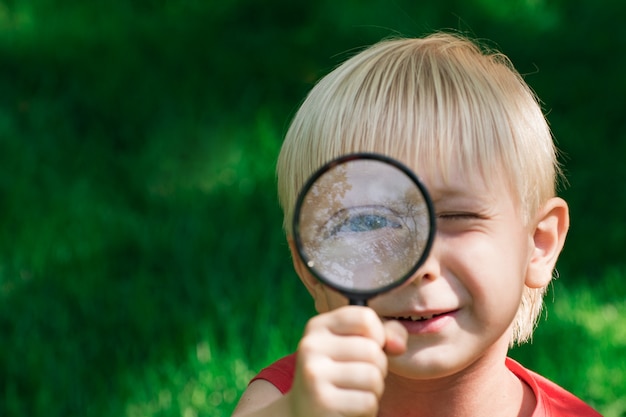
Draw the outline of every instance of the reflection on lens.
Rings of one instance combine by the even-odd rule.
[[[319,277],[334,286],[352,291],[367,291],[385,287],[405,278],[420,260],[429,240],[431,224],[429,207],[422,191],[414,179],[398,168],[383,161],[357,159],[335,166],[318,177],[303,197],[299,215],[298,230],[302,254],[310,269]]]

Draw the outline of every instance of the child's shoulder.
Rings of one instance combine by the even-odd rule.
[[[262,370],[249,382],[251,383],[257,380],[265,380],[273,384],[283,394],[287,393],[291,388],[295,371],[296,359],[295,353],[282,358]]]
[[[507,358],[506,363],[508,369],[516,375],[521,380],[531,387],[537,400],[537,406],[532,417],[549,416],[557,417],[560,416],[567,416],[596,417],[601,415],[580,399],[555,383],[540,375],[523,367],[522,365],[512,359]]]

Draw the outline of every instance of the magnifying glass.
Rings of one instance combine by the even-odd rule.
[[[356,153],[339,157],[324,165],[311,176],[303,187],[296,202],[293,224],[294,241],[298,254],[310,272],[323,283],[345,295],[352,305],[366,305],[370,298],[397,287],[409,279],[428,257],[435,236],[435,217],[432,201],[425,187],[411,170],[401,163],[391,158],[376,153]]]

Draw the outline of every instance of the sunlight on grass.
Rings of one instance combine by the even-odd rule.
[[[0,167],[0,213],[4,222],[0,240],[1,416],[94,417],[228,417],[252,376],[261,368],[294,350],[313,307],[308,293],[296,277],[281,227],[274,175],[275,162],[290,116],[316,79],[340,61],[341,53],[377,40],[380,35],[450,27],[502,44],[513,60],[533,72],[532,87],[540,94],[564,153],[573,188],[566,190],[573,214],[568,270],[597,270],[594,276],[558,279],[546,300],[548,320],[540,323],[533,343],[511,352],[523,358],[521,362],[584,398],[607,417],[626,417],[626,334],[624,249],[626,193],[614,192],[610,178],[620,178],[624,141],[617,140],[623,117],[619,110],[623,93],[621,54],[614,54],[624,36],[602,28],[618,27],[626,9],[622,3],[476,0],[468,2],[398,2],[365,9],[354,2],[204,2],[193,0],[174,2],[0,0]],[[595,265],[616,265],[606,271]],[[598,138],[590,148],[589,137]]]
[[[604,417],[618,417],[626,415],[626,399],[622,396],[626,385],[626,328],[624,322],[626,315],[626,299],[610,290],[621,287],[626,277],[623,271],[612,270],[607,272],[602,280],[604,288],[579,287],[575,292],[565,288],[559,288],[558,300],[554,306],[554,316],[572,323],[585,330],[586,335],[581,344],[577,343],[575,335],[572,336],[571,349],[577,349],[586,353],[578,356],[583,359],[576,366],[584,371],[580,373],[588,396],[601,404]],[[584,340],[592,341],[591,345],[585,346]]]
[[[228,417],[249,381],[262,366],[289,352],[292,342],[286,343],[287,339],[297,340],[302,326],[289,326],[287,321],[278,323],[275,327],[264,325],[276,313],[270,309],[257,312],[254,328],[262,328],[264,332],[249,335],[250,339],[245,344],[240,342],[242,334],[240,326],[247,323],[247,312],[243,307],[224,321],[215,318],[212,325],[225,327],[227,335],[222,348],[216,347],[215,336],[210,332],[191,349],[183,362],[166,361],[140,374],[130,375],[126,385],[132,388],[132,395],[125,408],[126,417],[174,416],[191,417]],[[621,285],[623,274],[612,272],[602,279],[607,283],[601,290],[575,286],[567,288],[560,283],[554,287],[554,303],[549,300],[549,316],[547,321],[540,324],[540,331],[535,342],[529,349],[531,367],[566,387],[594,405],[606,417],[623,417],[626,412],[626,402],[622,396],[622,387],[626,386],[626,335],[623,328],[624,300],[609,289],[614,285]],[[300,309],[297,299],[284,301],[280,309]],[[247,344],[263,346],[262,351],[248,350]],[[253,352],[255,365],[250,364],[250,353]],[[288,298],[286,291],[281,297]]]
[[[21,7],[10,9],[4,2],[0,2],[0,35],[1,33],[0,39],[4,39],[11,38],[15,35],[20,35],[31,32],[33,30],[34,24],[32,13],[24,4],[20,4]]]
[[[177,191],[199,191],[205,194],[209,194],[220,188],[227,187],[242,193],[247,193],[259,180],[272,179],[274,173],[273,168],[280,144],[280,137],[269,117],[261,112],[251,125],[240,125],[233,121],[221,126],[205,126],[194,123],[186,123],[186,130],[180,131],[180,125],[171,126],[157,126],[150,142],[150,147],[145,154],[143,163],[151,167],[153,174],[149,186],[153,195],[168,196]],[[178,141],[172,141],[170,137],[184,137],[187,145],[182,148]]]
[[[201,416],[210,417],[225,416],[224,410],[232,410],[240,394],[245,388],[248,382],[255,374],[237,354],[227,355],[213,352],[208,341],[203,339],[190,353],[186,361],[182,365],[169,362],[148,370],[141,378],[143,384],[139,381],[130,382],[134,388],[133,398],[127,403],[125,415],[129,417],[172,416],[195,417]]]
[[[565,275],[555,281],[545,300],[547,314],[540,322],[533,338],[533,342],[513,349],[510,354],[526,366],[562,386],[593,406],[605,417],[622,417],[626,415],[626,403],[623,395],[626,384],[626,334],[623,324],[626,318],[626,304],[623,291],[626,275],[623,269],[610,268],[594,277],[586,276],[575,279]]]
[[[522,0],[508,1],[480,0],[475,3],[483,10],[485,14],[490,15],[494,18],[506,21],[524,21],[528,24],[532,24],[535,29],[547,30],[553,28],[559,24],[559,10],[545,0]]]
[[[209,318],[207,322],[196,324],[201,333],[200,338],[184,357],[177,360],[171,358],[151,365],[140,373],[130,371],[122,382],[129,394],[123,407],[126,417],[175,417],[229,417],[241,395],[254,375],[262,368],[279,358],[293,351],[306,320],[312,313],[312,306],[302,301],[308,295],[298,280],[287,273],[281,277],[286,280],[278,289],[267,279],[264,284],[255,287],[251,298],[243,296],[231,299],[217,315]],[[263,277],[263,271],[259,270],[259,277]]]
[[[571,291],[567,288],[560,289],[568,299],[568,303],[559,306],[563,313],[569,314],[572,320],[582,325],[593,335],[606,337],[608,332],[615,342],[626,344],[626,328],[621,326],[620,318],[623,319],[624,310],[626,302],[621,291],[626,280],[626,271],[610,270],[596,281],[601,284],[592,287],[588,285],[582,286],[577,286],[575,291]],[[583,311],[577,308],[580,305],[589,307],[589,311]],[[589,277],[585,281],[592,284],[595,278]]]

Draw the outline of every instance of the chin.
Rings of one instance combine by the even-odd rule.
[[[402,377],[410,379],[427,380],[445,377],[452,375],[462,368],[457,365],[450,357],[440,357],[437,355],[427,355],[422,352],[410,355],[406,354],[396,357],[389,357],[389,372]]]
[[[403,355],[389,358],[389,372],[401,377],[418,380],[430,380],[449,377],[461,373],[482,357],[484,352],[478,352],[474,355],[466,348],[462,349],[458,346],[440,346],[442,345],[413,348],[413,350],[411,345]]]

